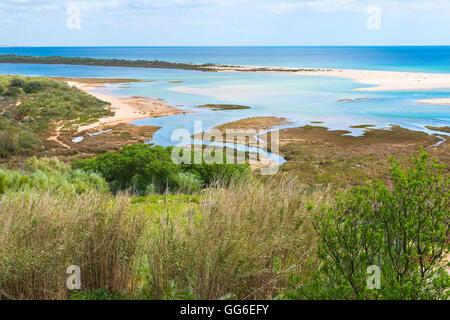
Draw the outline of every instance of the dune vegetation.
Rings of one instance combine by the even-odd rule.
[[[69,87],[65,82],[54,79],[31,77],[0,75],[0,158],[10,158],[16,156],[27,156],[43,154],[47,150],[45,138],[49,136],[57,129],[58,125],[74,125],[91,122],[101,117],[112,115],[107,103],[100,100],[79,90]]]

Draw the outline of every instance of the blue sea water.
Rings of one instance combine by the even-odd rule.
[[[427,72],[443,72],[450,73],[450,46],[392,46],[366,47],[343,46],[339,47],[0,47],[0,54],[14,54],[38,56],[57,56],[103,58],[160,60],[175,62],[210,63],[268,66],[279,66],[325,68],[392,70]]]
[[[253,73],[207,73],[195,71],[176,70],[85,66],[17,64],[0,64],[0,74],[17,74],[43,76],[126,78],[153,81],[128,84],[126,88],[121,85],[109,85],[98,90],[121,96],[137,95],[166,99],[169,105],[178,105],[198,113],[135,121],[139,125],[157,125],[163,127],[155,136],[153,142],[163,145],[173,145],[170,136],[174,129],[184,128],[192,131],[196,120],[202,121],[205,130],[222,123],[254,116],[284,116],[296,125],[304,125],[314,121],[323,121],[324,125],[333,129],[348,129],[352,125],[371,124],[381,128],[396,124],[409,128],[429,132],[424,126],[450,126],[450,108],[446,106],[419,104],[414,101],[427,98],[450,97],[450,88],[444,90],[385,92],[356,91],[354,89],[368,87],[346,79],[327,77]],[[0,48],[0,54],[12,53],[16,54],[46,56],[57,55],[102,58],[143,59],[187,62],[277,66],[391,70],[450,73],[450,47],[165,47],[45,48],[26,47],[22,48]],[[249,110],[213,111],[195,108],[199,104],[228,103],[251,106]],[[339,99],[371,98],[354,102],[338,102]],[[361,129],[349,129],[354,134],[361,134]],[[175,80],[183,83],[168,83]]]

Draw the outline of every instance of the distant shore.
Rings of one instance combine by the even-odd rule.
[[[105,66],[143,68],[156,68],[190,70],[208,72],[250,72],[281,73],[302,75],[323,76],[328,76],[349,79],[372,87],[357,88],[358,91],[397,91],[420,90],[443,89],[450,88],[450,74],[389,71],[344,69],[327,69],[288,67],[252,66],[227,65],[207,63],[205,64],[183,63],[160,61],[113,59],[100,59],[68,57],[41,57],[14,55],[0,55],[0,63],[19,63],[42,64],[62,64],[92,66]]]

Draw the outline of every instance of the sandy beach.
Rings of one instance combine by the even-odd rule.
[[[441,89],[450,88],[450,74],[436,74],[422,73],[400,72],[382,71],[360,70],[329,70],[325,71],[300,72],[305,75],[315,75],[339,77],[353,80],[359,83],[374,86],[367,88],[358,88],[357,91],[395,91],[418,90]]]
[[[79,127],[77,131],[80,132],[91,130],[100,126],[113,126],[118,124],[131,122],[135,120],[149,118],[179,114],[184,112],[177,108],[166,105],[165,101],[160,99],[132,96],[134,97],[122,98],[116,97],[99,93],[94,91],[98,84],[90,83],[89,84],[72,81],[67,81],[68,85],[79,89],[99,99],[110,103],[115,115],[111,117],[105,117],[94,123]]]
[[[357,91],[395,91],[439,89],[450,88],[450,74],[428,73],[403,72],[391,71],[366,70],[346,69],[320,69],[298,68],[269,67],[259,66],[240,66],[238,67],[217,67],[217,71],[230,72],[250,72],[281,73],[302,75],[323,76],[328,76],[348,79],[353,80],[359,83],[373,86],[366,88],[358,88]]]

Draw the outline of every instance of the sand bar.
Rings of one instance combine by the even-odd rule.
[[[270,67],[256,66],[242,66],[236,67],[216,67],[217,71],[230,72],[253,72],[276,73],[281,73],[302,75],[323,76],[329,76],[343,78],[353,80],[359,83],[373,86],[368,88],[360,88],[355,90],[362,91],[394,91],[439,89],[450,88],[450,74],[436,73],[421,73],[411,72],[389,71],[367,70],[345,69],[319,69],[297,68]]]
[[[400,72],[382,71],[360,70],[331,70],[327,71],[300,72],[299,73],[338,77],[354,80],[359,83],[374,86],[367,88],[358,88],[357,91],[395,91],[418,90],[441,89],[450,88],[450,74],[432,74],[422,73]]]
[[[141,119],[165,116],[178,114],[186,112],[175,107],[167,106],[164,100],[158,99],[142,97],[136,97],[120,98],[95,92],[94,89],[99,86],[93,84],[89,84],[72,81],[67,81],[68,85],[79,89],[99,99],[110,103],[113,111],[116,112],[114,116],[102,118],[98,121],[94,123],[79,127],[77,131],[80,132],[94,129],[98,127],[107,125],[110,126],[122,123],[126,123]]]

